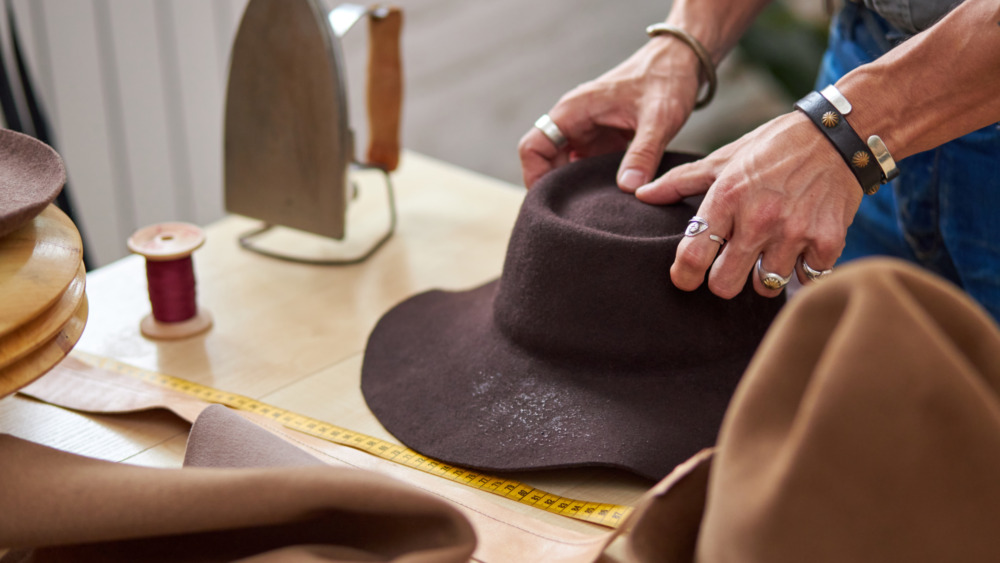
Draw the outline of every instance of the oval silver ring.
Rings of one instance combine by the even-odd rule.
[[[706,231],[709,227],[707,222],[702,218],[698,216],[693,216],[689,221],[686,229],[684,235],[688,237],[694,237]]]
[[[535,121],[534,126],[542,132],[553,144],[558,150],[568,144],[568,140],[548,114],[544,114]]]
[[[833,273],[833,269],[817,270],[809,266],[805,260],[804,255],[801,260],[803,270],[807,278],[812,281],[816,281],[825,277]]]
[[[726,242],[728,241],[724,238],[720,236],[712,234],[709,234],[709,238],[720,245],[720,247],[725,246]]]
[[[763,285],[768,289],[777,290],[781,289],[790,282],[791,276],[783,277],[775,273],[765,271],[762,266],[762,260],[763,254],[760,254],[756,264],[756,270],[758,277]]]

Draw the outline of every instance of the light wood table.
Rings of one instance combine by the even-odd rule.
[[[367,409],[360,392],[360,371],[366,338],[383,312],[407,297],[430,288],[469,289],[496,277],[501,272],[507,241],[525,190],[408,152],[395,175],[399,222],[395,236],[365,264],[342,267],[311,266],[272,259],[240,248],[237,236],[259,225],[257,221],[232,215],[206,228],[207,244],[194,254],[199,304],[211,311],[215,324],[208,332],[180,341],[154,341],[141,336],[138,325],[150,309],[143,258],[134,254],[90,273],[86,280],[91,314],[77,349],[236,393],[386,440],[394,441]],[[79,454],[142,465],[177,468],[181,463],[189,425],[165,411],[122,415],[82,415],[16,395],[0,401],[0,431]],[[608,469],[518,473],[514,478],[553,493],[584,500],[631,504],[651,483]],[[370,241],[387,222],[385,201],[366,188],[356,207],[358,213],[348,218],[349,238]],[[517,511],[572,529],[603,533],[604,529],[481,493]],[[323,249],[330,243],[295,238],[296,250]],[[274,245],[292,244],[275,235]]]

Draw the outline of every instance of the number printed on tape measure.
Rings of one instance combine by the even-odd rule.
[[[408,448],[346,429],[243,396],[219,390],[179,378],[130,366],[112,359],[76,351],[72,354],[96,366],[131,376],[162,387],[169,388],[206,401],[220,404],[237,409],[264,415],[277,421],[287,428],[341,445],[351,447],[393,462],[516,501],[552,513],[613,528],[618,527],[632,509],[628,506],[584,501],[562,497],[516,481],[499,478],[454,466],[426,457]]]

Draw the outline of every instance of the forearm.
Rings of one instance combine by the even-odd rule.
[[[711,54],[716,65],[735,45],[759,13],[772,0],[675,0],[666,22],[682,28],[701,42]]]
[[[915,153],[931,149],[950,140],[1000,120],[1000,3],[993,0],[967,0],[935,26],[909,40],[875,61],[850,72],[837,82],[838,88],[855,108],[846,118],[863,139],[875,133],[880,136],[895,159],[899,160]]]

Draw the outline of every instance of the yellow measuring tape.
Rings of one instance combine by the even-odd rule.
[[[184,393],[208,402],[221,404],[235,409],[257,413],[268,417],[288,428],[334,443],[358,449],[390,461],[556,514],[613,528],[617,527],[632,510],[630,506],[583,501],[555,495],[516,481],[494,477],[433,460],[411,449],[302,415],[240,395],[216,389],[180,378],[138,368],[115,360],[76,351],[75,355],[95,366],[134,377],[149,383]]]

